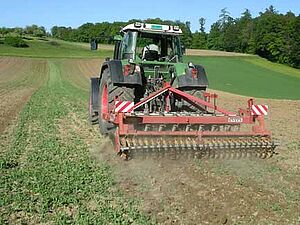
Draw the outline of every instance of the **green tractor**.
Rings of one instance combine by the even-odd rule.
[[[99,91],[94,91],[90,109],[90,118],[92,123],[100,123],[100,129],[102,134],[109,133],[114,126],[102,117],[103,109],[108,110],[107,106],[112,103],[116,97],[123,101],[130,101],[137,103],[141,99],[162,87],[165,82],[170,82],[172,86],[202,98],[202,91],[205,91],[208,85],[208,81],[203,67],[199,65],[195,65],[191,63],[183,63],[183,46],[180,41],[179,37],[182,33],[181,29],[177,26],[162,25],[141,23],[136,23],[125,26],[121,31],[122,35],[114,36],[115,44],[113,59],[106,59],[102,66],[100,74],[100,78],[92,78],[92,90],[99,89]],[[162,109],[162,105],[157,100],[151,108]],[[102,97],[108,91],[108,99]]]
[[[140,23],[126,25],[121,31],[121,35],[115,36],[115,45],[113,59],[107,58],[101,68],[99,77],[91,78],[91,89],[89,111],[91,124],[99,124],[101,134],[113,134],[117,154],[128,156],[138,152],[167,152],[168,150],[181,152],[191,150],[200,157],[206,154],[216,154],[218,149],[223,148],[231,152],[242,148],[243,143],[249,143],[247,149],[264,155],[272,155],[275,146],[270,139],[270,134],[264,129],[262,116],[250,114],[253,101],[248,101],[248,109],[239,115],[220,108],[209,101],[217,95],[205,93],[208,83],[204,68],[200,65],[196,65],[191,62],[183,63],[183,46],[180,41],[181,29],[177,26]],[[247,133],[239,133],[240,125],[254,123],[257,117],[260,124],[253,127],[252,131]]]

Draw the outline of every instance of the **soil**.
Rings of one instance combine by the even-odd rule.
[[[47,78],[46,65],[46,61],[42,60],[28,59],[24,58],[10,57],[0,57],[0,134],[2,134],[9,125],[15,120],[17,116],[31,96],[40,86]]]
[[[131,198],[142,200],[140,206],[141,211],[157,219],[158,224],[299,224],[300,200],[300,154],[299,150],[300,138],[300,123],[299,119],[300,101],[257,99],[256,103],[269,104],[270,114],[266,121],[266,125],[273,133],[274,139],[278,140],[280,145],[277,149],[278,154],[269,159],[205,160],[137,159],[130,160],[125,162],[115,156],[112,144],[108,138],[94,140],[90,145],[91,155],[100,162],[104,161],[113,166],[118,181],[117,185]],[[220,95],[219,105],[236,112],[239,107],[246,107],[248,98],[219,91],[215,91]]]
[[[193,56],[191,55],[198,56],[250,56],[249,54],[239,53],[231,52],[221,51],[213,50],[209,50],[191,49],[186,49],[186,55],[188,55]]]
[[[74,85],[84,90],[89,90],[89,81],[90,77],[99,77],[101,66],[103,62],[103,60],[99,59],[85,59],[87,60],[81,59],[77,60],[63,59],[65,60],[61,60],[62,65],[62,69],[66,78],[72,80]]]
[[[85,130],[88,134],[81,134],[82,138],[87,136],[86,141],[89,146],[91,156],[101,163],[105,162],[111,165],[116,175],[117,182],[116,186],[131,198],[140,201],[140,210],[146,214],[156,218],[158,224],[300,224],[300,148],[300,101],[263,99],[255,99],[256,104],[268,104],[270,113],[266,119],[266,127],[273,133],[273,138],[279,142],[277,149],[278,154],[269,159],[207,160],[135,159],[128,161],[123,161],[115,155],[113,146],[109,138],[100,135],[97,126],[90,129],[83,129],[84,125],[80,125],[81,129],[75,128],[80,134]],[[217,102],[220,107],[237,112],[239,108],[246,108],[249,97],[237,95],[219,91],[209,90],[219,95]],[[99,61],[90,62],[83,61],[77,63],[78,71],[88,77],[99,71]],[[69,61],[70,67],[73,63]]]
[[[286,100],[264,99],[259,98],[255,100],[255,104],[265,104],[269,106],[269,110],[268,115],[265,120],[266,120],[266,126],[272,133],[273,137],[279,144],[278,151],[280,154],[280,164],[285,167],[289,167],[300,166],[300,122],[300,100]],[[252,97],[241,96],[220,91],[210,90],[210,92],[218,93],[218,105],[230,110],[237,112],[237,109],[247,107],[247,100]]]

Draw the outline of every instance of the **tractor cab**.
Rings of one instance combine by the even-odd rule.
[[[114,59],[122,60],[126,59],[128,60],[139,61],[148,62],[146,61],[159,62],[168,62],[175,63],[182,62],[182,47],[180,41],[179,36],[182,32],[180,28],[177,26],[162,25],[141,23],[137,23],[128,25],[121,30],[123,38],[119,40],[116,44]]]

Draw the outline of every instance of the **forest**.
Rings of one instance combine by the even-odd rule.
[[[34,25],[23,28],[0,28],[0,35],[8,35],[14,33],[18,35],[31,35],[39,37],[48,36],[68,41],[83,42],[90,42],[91,39],[97,38],[98,43],[112,44],[112,36],[116,35],[124,25],[138,21],[140,22],[179,25],[183,31],[182,40],[183,44],[186,48],[199,49],[206,49],[256,54],[271,61],[289,65],[295,68],[300,68],[300,15],[296,15],[291,11],[284,14],[279,13],[272,5],[263,12],[260,12],[258,16],[253,17],[248,9],[241,13],[240,18],[233,18],[230,13],[226,8],[222,9],[219,15],[219,19],[211,25],[210,30],[206,32],[205,25],[205,18],[199,17],[199,27],[194,33],[191,29],[191,25],[190,21],[179,21],[163,20],[159,18],[142,20],[135,19],[124,22],[110,22],[88,23],[83,24],[77,28],[61,26],[53,26],[50,33],[46,33],[45,28]]]

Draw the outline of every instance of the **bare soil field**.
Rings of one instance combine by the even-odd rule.
[[[18,114],[26,103],[34,91],[39,88],[42,84],[47,78],[46,61],[42,60],[30,59],[22,58],[4,57],[0,57],[0,133],[2,133],[5,129]]]
[[[300,141],[300,101],[260,99],[256,99],[256,103],[268,104],[270,109],[269,115],[266,119],[267,128],[272,131],[274,139],[278,141],[280,145],[277,149],[278,154],[269,159],[207,160],[191,160],[183,159],[179,160],[163,159],[134,159],[125,163],[116,157],[110,139],[100,135],[97,126],[89,129],[85,127],[85,122],[69,125],[67,129],[73,129],[84,138],[89,146],[91,156],[100,162],[106,162],[114,168],[117,181],[116,187],[120,186],[129,198],[141,200],[140,211],[157,218],[158,224],[300,224],[300,153],[299,149]],[[220,106],[236,112],[240,108],[246,108],[249,97],[241,96],[219,91],[209,90],[219,94],[218,102]],[[82,74],[95,74],[98,70],[98,61],[94,62],[94,73],[89,62],[76,62]]]
[[[101,59],[94,59],[78,60],[64,59],[66,60],[61,60],[61,69],[64,74],[64,76],[68,79],[72,80],[73,84],[80,88],[85,90],[89,89],[89,78],[91,77],[95,77],[99,76],[100,72],[101,64],[102,66],[103,60]]]
[[[250,56],[249,54],[239,53],[231,52],[221,51],[213,50],[209,50],[191,49],[186,49],[186,55],[191,56]]]

